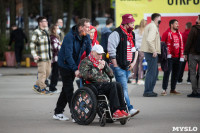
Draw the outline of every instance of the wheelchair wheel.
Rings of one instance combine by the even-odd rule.
[[[125,125],[126,124],[128,119],[127,118],[125,119],[120,120],[121,125]]]
[[[72,117],[78,124],[83,125],[87,125],[91,123],[94,119],[96,115],[97,102],[96,95],[89,89],[91,88],[86,87],[82,87],[75,92],[73,96],[71,105]]]

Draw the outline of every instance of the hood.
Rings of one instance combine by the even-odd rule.
[[[90,25],[90,30],[93,29],[95,29],[93,41],[92,39],[92,46],[94,46],[96,41],[97,41],[97,33],[98,35],[97,30],[94,26]]]
[[[107,32],[111,32],[111,30],[109,28],[105,27],[101,29],[101,33],[103,34]]]

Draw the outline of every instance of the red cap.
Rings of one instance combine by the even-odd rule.
[[[122,16],[122,23],[120,24],[127,24],[135,21],[135,20],[132,15],[133,14],[126,14]]]

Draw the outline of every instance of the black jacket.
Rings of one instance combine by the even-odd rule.
[[[120,37],[120,41],[119,44],[117,48],[116,57],[117,63],[120,67],[121,68],[125,70],[130,64],[132,62],[127,61],[127,35],[122,31],[120,27],[116,28],[114,31],[118,32],[118,33]],[[135,36],[134,32],[132,32],[133,37],[133,41],[135,45]],[[132,60],[133,62],[133,59]]]
[[[13,41],[14,43],[15,41],[15,46],[19,46],[24,45],[24,41],[25,39],[26,43],[28,42],[27,38],[22,29],[17,29],[11,32],[10,40],[9,45],[10,47]]]

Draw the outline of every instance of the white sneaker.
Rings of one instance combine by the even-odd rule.
[[[181,85],[183,83],[181,82],[177,82],[177,85]]]
[[[192,84],[190,83],[192,82],[187,82],[188,85]]]
[[[76,122],[73,118],[72,121],[73,123],[77,123]]]
[[[140,111],[137,109],[131,109],[129,112],[131,116],[132,117],[139,113]]]
[[[131,84],[132,84],[136,85],[137,83],[135,79],[134,78],[131,82]]]
[[[55,114],[57,115],[53,115],[53,119],[64,121],[68,121],[70,119],[63,114]]]
[[[166,96],[167,94],[167,93],[164,89],[161,93],[162,96]]]
[[[143,80],[138,80],[137,84],[140,85],[144,85],[145,84]]]

